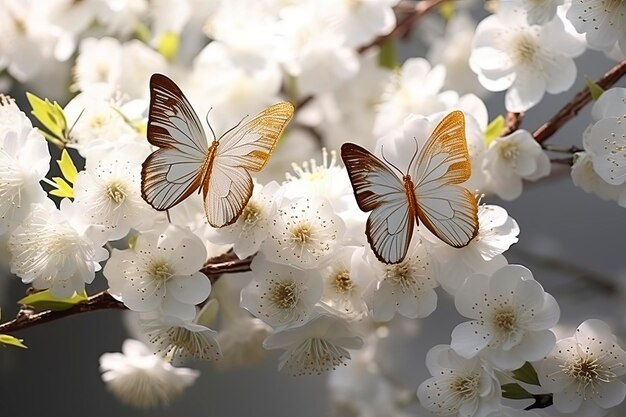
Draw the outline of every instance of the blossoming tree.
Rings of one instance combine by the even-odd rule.
[[[560,324],[559,296],[548,294],[535,257],[524,265],[510,264],[504,255],[520,238],[520,226],[497,201],[524,200],[524,187],[555,177],[554,164],[571,166],[571,182],[584,191],[626,208],[626,89],[616,85],[626,73],[626,0],[260,0],[49,0],[1,0],[0,5],[0,89],[0,235],[2,262],[26,292],[13,319],[4,313],[0,327],[1,356],[31,344],[21,330],[96,310],[119,310],[130,335],[116,353],[100,352],[101,379],[113,396],[129,407],[152,408],[185,401],[186,389],[197,383],[199,359],[220,370],[276,360],[276,371],[296,376],[325,375],[335,416],[474,416],[607,415],[626,398],[626,353],[608,323],[590,316],[567,334]],[[407,185],[422,171],[444,166],[452,151],[422,157],[451,113],[462,121],[462,147],[469,167],[460,186],[471,192],[470,211],[478,225],[465,242],[452,220],[465,206],[426,180],[407,193],[405,220],[397,220],[395,208],[384,215],[386,236],[371,218],[390,194],[370,208],[359,198],[358,179],[337,153],[344,142],[356,142]],[[403,363],[424,363],[431,376],[413,385],[400,384],[384,364],[390,342],[410,338],[429,353],[398,359]],[[455,326],[445,344],[437,344],[413,326],[429,320],[441,303],[455,305]],[[576,95],[578,57],[599,52],[616,62],[595,81],[589,79]],[[564,146],[549,143],[587,104],[592,108],[588,127]],[[391,260],[379,246],[404,224],[411,225],[404,245]],[[258,148],[227,163],[219,146],[246,139]],[[545,122],[533,132],[522,129],[525,114],[541,108]],[[445,207],[421,217],[424,199],[435,194]],[[266,113],[278,101],[288,114],[278,128]],[[199,150],[204,152],[196,176],[187,158]],[[231,193],[244,194],[240,211],[226,205]],[[218,168],[228,173],[230,188],[214,184]],[[154,74],[176,85],[156,91]],[[544,106],[544,96],[558,94],[559,107]],[[150,163],[165,167],[156,180],[150,176]],[[500,106],[489,115],[483,99],[489,97]],[[148,181],[163,182],[153,195],[146,191]],[[209,225],[208,215],[225,219],[219,227]],[[1,297],[4,312],[17,301]],[[244,171],[251,189],[235,179]],[[187,149],[199,136],[203,142],[193,152]],[[176,195],[175,184],[193,184]],[[214,132],[213,145],[201,132]],[[158,198],[175,202],[159,208]]]

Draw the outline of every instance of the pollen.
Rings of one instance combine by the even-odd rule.
[[[261,218],[262,212],[261,208],[254,202],[250,201],[246,206],[243,211],[242,216],[241,216],[245,224],[246,225],[253,226]]]
[[[450,390],[463,398],[464,401],[474,399],[477,395],[479,387],[479,375],[475,374],[469,375],[458,375],[454,377],[450,383]]]
[[[348,270],[342,270],[335,274],[332,280],[332,285],[337,293],[347,293],[353,290],[354,284],[351,279]]]
[[[118,180],[115,180],[108,183],[105,187],[105,192],[109,199],[117,204],[124,202],[127,197],[128,193],[126,184]]]
[[[494,314],[493,319],[493,323],[494,327],[504,332],[508,333],[514,331],[517,327],[517,319],[514,311],[510,308],[500,310]]]
[[[297,284],[292,281],[290,282],[276,283],[274,287],[271,290],[270,301],[276,306],[280,308],[285,310],[294,308],[298,301]]]
[[[580,356],[573,360],[563,365],[563,371],[568,375],[576,380],[578,384],[578,393],[584,393],[589,385],[592,387],[601,382],[606,384],[616,378],[616,374],[612,371],[604,367],[599,359],[590,355],[583,356]]]
[[[513,162],[517,159],[520,154],[520,151],[516,143],[509,141],[504,141],[499,145],[498,150],[500,157],[507,161]]]
[[[402,292],[410,292],[417,283],[416,279],[413,276],[413,271],[409,263],[405,261],[399,264],[387,267],[385,273],[385,279],[389,281],[393,285],[401,288]]]
[[[296,225],[291,229],[292,237],[292,241],[300,245],[305,245],[312,240],[312,232],[311,227],[305,223],[301,223]]]
[[[166,261],[156,261],[151,264],[148,268],[148,273],[150,277],[154,280],[159,281],[165,281],[169,279],[172,275],[172,274]]]
[[[533,65],[535,62],[540,49],[540,47],[534,37],[528,33],[519,33],[514,39],[512,43],[512,55],[516,64],[521,65]]]

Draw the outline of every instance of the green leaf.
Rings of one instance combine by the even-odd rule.
[[[63,110],[56,101],[51,103],[48,99],[43,100],[30,92],[27,92],[26,95],[32,109],[31,113],[50,133],[54,138],[59,140],[62,144],[66,142],[67,123]]]
[[[397,55],[397,50],[395,41],[389,36],[380,46],[380,50],[378,60],[379,65],[384,68],[395,69],[399,67],[399,61]]]
[[[589,90],[594,101],[597,101],[604,92],[605,90],[601,87],[594,81],[590,79],[586,79],[586,83]]]
[[[180,37],[177,33],[171,32],[165,32],[159,40],[157,49],[160,54],[167,60],[171,62],[175,58],[178,53],[180,45]]]
[[[63,149],[61,155],[61,159],[56,161],[63,175],[67,181],[73,184],[75,181],[78,172],[76,167],[69,154],[66,149]]]
[[[0,334],[0,344],[4,345],[17,347],[25,349],[27,349],[27,346],[22,343],[24,339],[19,339],[9,335],[4,334]]]
[[[512,372],[514,378],[522,382],[528,383],[528,384],[540,386],[540,382],[539,382],[537,374],[533,366],[527,361],[523,366],[517,369]]]
[[[74,296],[67,298],[59,298],[53,297],[49,290],[45,290],[28,295],[17,302],[20,304],[30,305],[38,310],[48,310],[59,311],[68,309],[81,302],[87,300],[87,295],[85,291],[74,294]]]
[[[534,399],[533,395],[520,386],[519,384],[515,383],[509,383],[501,386],[502,390],[502,395],[504,398],[516,400],[523,399]]]
[[[219,304],[218,300],[214,299],[210,299],[201,310],[198,315],[196,319],[196,323],[206,327],[210,327],[216,320],[219,309]]]
[[[453,1],[445,1],[439,8],[439,12],[445,21],[450,21],[454,15],[456,8],[456,7]]]
[[[57,188],[50,191],[49,190],[49,194],[55,196],[62,198],[74,198],[73,190],[72,186],[67,183],[63,178],[57,177],[53,177],[52,179],[55,183]]]
[[[485,145],[488,146],[490,145],[492,141],[500,137],[505,127],[505,120],[504,116],[500,115],[493,120],[489,123],[484,133],[485,141]]]

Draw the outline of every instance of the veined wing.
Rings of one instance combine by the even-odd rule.
[[[397,263],[402,261],[406,255],[413,232],[415,215],[410,206],[403,183],[385,164],[365,149],[355,144],[345,143],[341,149],[342,158],[347,169],[358,205],[365,212],[371,211],[366,224],[366,236],[377,258],[384,263]]]
[[[208,221],[213,227],[221,227],[234,223],[241,214],[252,194],[253,185],[249,171],[260,171],[266,164],[279,139],[287,124],[293,116],[294,108],[290,103],[280,102],[269,107],[239,128],[234,129],[220,138],[215,157],[209,169],[208,179],[204,189],[205,209]]]
[[[150,91],[151,95],[147,133],[148,140],[151,144],[160,148],[151,154],[142,165],[142,198],[157,210],[167,210],[186,198],[200,186],[203,165],[206,159],[208,148],[206,138],[200,122],[193,108],[175,83],[164,75],[154,74],[150,81]]]
[[[470,160],[465,135],[465,123],[463,113],[459,111],[453,111],[444,118],[435,129],[421,151],[417,160],[415,168],[415,192],[418,206],[417,215],[427,228],[443,241],[453,247],[464,247],[478,234],[478,212],[476,199],[472,193],[458,184],[467,180],[471,173]]]

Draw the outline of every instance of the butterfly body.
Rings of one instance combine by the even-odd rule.
[[[401,262],[407,254],[415,223],[421,223],[443,241],[451,246],[459,248],[468,245],[478,232],[477,202],[473,194],[458,184],[467,180],[471,172],[465,136],[465,126],[463,112],[455,111],[446,116],[435,129],[419,153],[417,148],[405,174],[394,166],[384,162],[357,144],[345,143],[340,151],[350,178],[359,208],[365,212],[371,212],[366,223],[365,233],[375,255],[381,262],[392,264]]]
[[[172,80],[162,74],[154,74],[149,82],[151,94],[147,133],[148,141],[159,149],[150,154],[142,166],[142,198],[156,210],[167,210],[185,199],[197,190],[203,194],[206,218],[212,227],[221,227],[229,225],[237,221],[252,194],[253,183],[250,173],[260,171],[266,164],[288,122],[293,117],[294,107],[290,103],[282,102],[270,106],[250,120],[237,125],[209,144],[199,118],[182,92]]]

